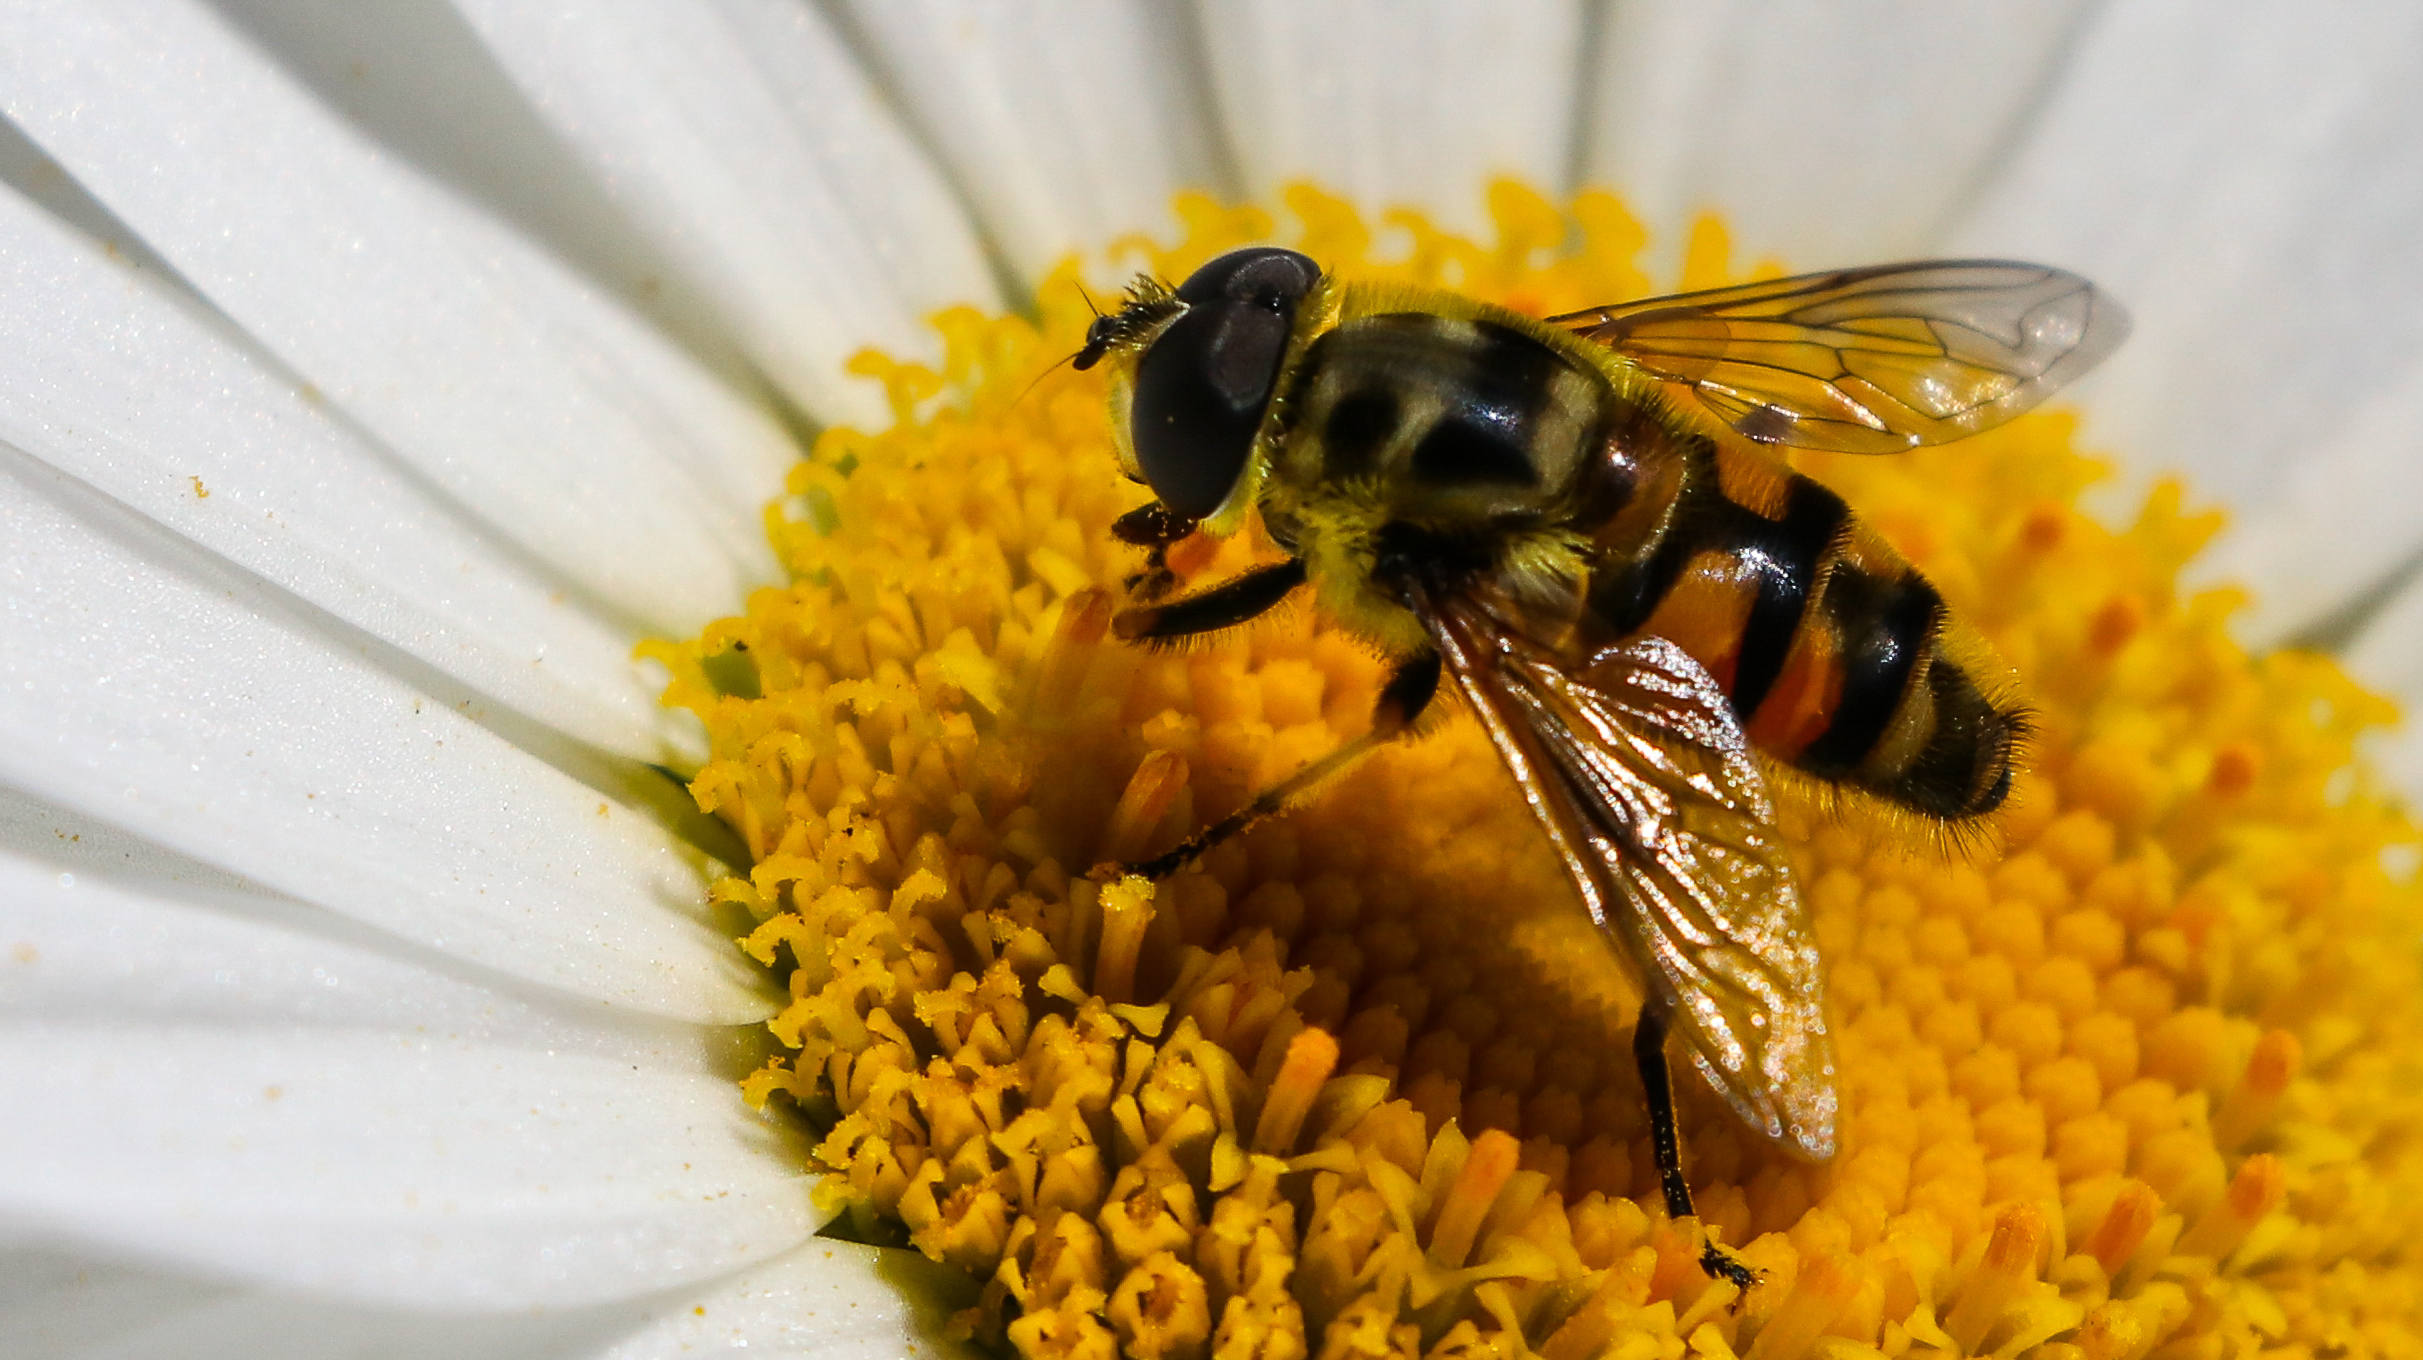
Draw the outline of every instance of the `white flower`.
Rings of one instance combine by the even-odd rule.
[[[756,521],[806,423],[877,419],[876,395],[840,368],[859,345],[923,349],[920,316],[954,300],[999,306],[1067,250],[1166,225],[1175,188],[1264,195],[1299,176],[1473,227],[1489,175],[1620,188],[1671,251],[1694,214],[1723,211],[1742,254],[1812,267],[1941,252],[2033,256],[2090,274],[2132,305],[2138,335],[2089,388],[2090,439],[2232,505],[2240,525],[2212,566],[2264,591],[2252,636],[2332,635],[2374,684],[2423,694],[2423,518],[2415,514],[2423,348],[2423,11],[2115,3],[1469,3],[1081,0],[1052,4],[465,0],[305,11],[260,0],[25,0],[0,22],[0,1013],[0,1355],[668,1354],[713,1345],[871,1356],[932,1344],[939,1286],[917,1257],[816,1239],[800,1150],[741,1103],[733,1080],[767,998],[705,913],[676,788],[648,767],[691,749],[626,659],[636,637],[696,629],[774,571]],[[2392,753],[2423,788],[2423,741]]]

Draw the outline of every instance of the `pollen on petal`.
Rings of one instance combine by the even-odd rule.
[[[1677,1091],[1698,1224],[1667,1222],[1629,1043],[1641,991],[1585,914],[1485,739],[1460,715],[1372,757],[1307,801],[1160,883],[1123,875],[1365,728],[1388,667],[1310,609],[1285,610],[1181,652],[1121,644],[1111,622],[1145,559],[1108,531],[1144,494],[1118,474],[1100,374],[1057,367],[1092,319],[1071,265],[1041,289],[1036,320],[946,313],[939,367],[861,356],[895,413],[889,429],[825,431],[766,520],[790,578],[691,640],[649,645],[713,744],[691,788],[750,858],[712,897],[788,999],[769,1029],[780,1054],[742,1088],[808,1126],[832,1232],[913,1247],[980,1283],[966,1331],[1026,1357],[1504,1356],[1825,1360],[1916,1355],[2198,1360],[2236,1354],[2417,1356],[2423,1277],[2411,1215],[2423,1198],[2423,837],[2355,752],[2393,713],[2316,655],[2245,653],[2228,633],[2238,595],[2184,587],[2179,570],[2219,525],[2170,485],[2115,527],[2077,508],[2099,471],[2059,412],[1906,457],[1798,459],[1907,555],[2016,673],[2033,718],[2020,773],[1986,835],[1960,843],[1847,798],[1778,796],[1827,972],[1842,1150],[1820,1167],[1769,1144],[1696,1085]],[[1319,190],[1291,190],[1286,216],[1185,199],[1183,242],[1124,246],[1165,278],[1239,243],[1282,237],[1342,274],[1457,287],[1544,315],[1647,294],[1638,222],[1604,194],[1559,205],[1498,185],[1498,240],[1466,241],[1402,214],[1384,237]],[[1276,554],[1265,533],[1187,539],[1165,555],[1183,588],[1217,582]],[[1740,279],[1713,221],[1686,251],[1693,287]],[[1700,1268],[1709,1237],[1762,1274],[1745,1292]]]

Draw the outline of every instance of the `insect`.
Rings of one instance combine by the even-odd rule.
[[[1349,741],[1164,855],[1124,869],[1158,878],[1278,810],[1379,745],[1407,736],[1445,677],[1486,730],[1598,924],[1611,935],[1646,996],[1634,1037],[1664,1199],[1673,1218],[1691,1217],[1665,1056],[1669,1035],[1744,1121],[1784,1149],[1820,1161],[1836,1151],[1839,1104],[1817,947],[1777,829],[1762,761],[1956,827],[2003,803],[2026,718],[2006,670],[1921,577],[1833,493],[1774,456],[1777,446],[1877,454],[1956,440],[2010,420],[2101,360],[2129,328],[2122,309],[2081,277],[2043,266],[1984,260],[1918,262],[1813,274],[1534,319],[1457,294],[1397,284],[1341,282],[1295,251],[1249,247],[1211,260],[1174,289],[1147,275],[1091,327],[1075,366],[1109,362],[1114,423],[1127,472],[1156,495],[1113,530],[1150,554],[1113,632],[1135,642],[1177,639],[1243,624],[1309,584],[1325,610],[1394,659],[1366,736]],[[1234,533],[1252,510],[1289,559],[1178,597],[1164,552],[1192,532]],[[1756,1275],[1710,1243],[1701,1266],[1746,1288]]]

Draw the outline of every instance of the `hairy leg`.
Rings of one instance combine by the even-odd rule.
[[[1302,562],[1291,560],[1256,568],[1208,589],[1164,603],[1143,605],[1122,610],[1112,620],[1112,632],[1123,641],[1168,641],[1219,631],[1249,621],[1275,607],[1307,579]]]

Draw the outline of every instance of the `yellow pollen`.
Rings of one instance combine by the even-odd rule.
[[[745,845],[751,865],[713,893],[754,923],[741,945],[784,989],[777,1058],[744,1085],[810,1125],[831,1232],[909,1245],[981,1286],[960,1325],[983,1344],[1030,1357],[1479,1357],[1808,1360],[1967,1355],[2137,1360],[2421,1355],[2423,1156],[2423,838],[2353,751],[2392,711],[2315,655],[2248,656],[2227,634],[2237,596],[2182,588],[2178,570],[2219,525],[2166,485],[2118,529],[2074,508],[2097,472],[2058,413],[1908,457],[1801,459],[1909,556],[2021,674],[2038,721],[1992,846],[1964,849],[1861,807],[1787,806],[1785,820],[1827,970],[1844,1110],[1842,1152],[1822,1167],[1777,1152],[1691,1083],[1677,1093],[1700,1225],[1665,1221],[1627,1033],[1637,1001],[1481,735],[1455,715],[1158,886],[1092,869],[1161,852],[1366,726],[1384,667],[1308,608],[1292,608],[1186,651],[1144,650],[1110,636],[1123,582],[1143,567],[1108,525],[1146,497],[1116,473],[1100,376],[1057,367],[1092,319],[1069,266],[1041,288],[1038,321],[947,312],[939,368],[861,356],[894,405],[891,429],[826,431],[765,521],[791,579],[689,641],[648,646],[713,742],[692,791]],[[1294,190],[1289,221],[1185,199],[1180,245],[1123,244],[1126,261],[1175,279],[1223,248],[1277,237],[1345,274],[1446,284],[1542,314],[1653,292],[1632,264],[1644,235],[1612,197],[1587,193],[1563,208],[1501,184],[1494,242],[1465,241],[1401,213],[1376,232],[1335,198]],[[1197,587],[1276,552],[1254,532],[1179,544],[1168,564]],[[1734,279],[1722,228],[1703,223],[1686,252],[1686,288]],[[1699,1268],[1705,1236],[1764,1273],[1744,1292]]]

